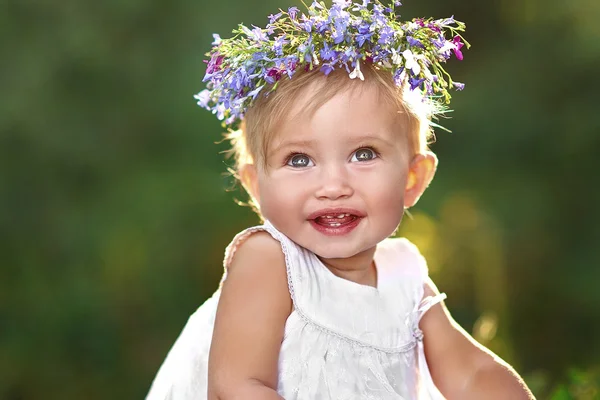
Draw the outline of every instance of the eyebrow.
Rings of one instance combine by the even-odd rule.
[[[303,148],[312,148],[314,145],[314,141],[310,140],[302,140],[296,141],[290,140],[292,141],[284,141],[279,144],[272,150],[267,154],[268,157],[280,152],[285,149],[290,148],[294,148],[298,147]]]
[[[371,135],[365,135],[361,136],[357,136],[356,138],[352,138],[349,142],[350,143],[354,143],[358,145],[359,143],[367,141],[373,141],[382,143],[389,146],[393,146],[395,144],[388,140],[379,136]]]
[[[292,140],[287,140],[289,141],[284,141],[279,144],[272,150],[267,154],[270,156],[288,148],[312,148],[315,142],[312,140],[300,140],[296,141]],[[356,145],[365,144],[370,141],[377,142],[384,144],[384,145],[393,146],[394,144],[388,140],[379,136],[373,135],[358,135],[349,139],[346,143]]]

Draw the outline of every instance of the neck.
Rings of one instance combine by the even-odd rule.
[[[361,284],[376,287],[377,285],[377,273],[373,259],[376,247],[364,251],[348,258],[336,258],[326,259],[319,257],[319,258],[328,269],[335,275],[341,278]]]

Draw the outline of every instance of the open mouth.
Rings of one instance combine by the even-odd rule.
[[[348,209],[332,209],[328,210],[324,210],[311,214],[308,219],[311,224],[315,229],[323,234],[330,236],[346,235],[353,231],[358,226],[365,215],[356,210]]]
[[[355,221],[359,218],[357,215],[346,213],[343,213],[335,215],[326,215],[320,216],[314,219],[315,223],[322,226],[327,227],[335,228],[343,226],[351,223]]]

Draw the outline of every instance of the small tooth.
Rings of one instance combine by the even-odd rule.
[[[333,218],[333,216],[331,215],[328,215],[324,216],[324,218]]]
[[[346,215],[347,214],[341,214],[336,217],[339,219],[344,218]]]
[[[330,226],[334,227],[338,227],[341,226],[341,223],[331,223]]]

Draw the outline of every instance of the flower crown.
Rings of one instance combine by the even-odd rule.
[[[400,22],[394,8],[401,6],[400,1],[396,0],[386,6],[378,0],[364,0],[360,3],[349,0],[334,0],[330,9],[324,3],[315,1],[307,9],[307,14],[300,14],[296,6],[269,16],[269,23],[264,29],[255,26],[251,29],[241,24],[232,32],[236,35],[229,39],[222,39],[215,33],[212,51],[208,52],[207,69],[203,82],[207,82],[207,88],[194,96],[200,106],[216,114],[226,128],[233,128],[243,120],[246,111],[261,93],[267,95],[276,89],[279,80],[286,76],[290,78],[301,68],[310,71],[318,69],[328,76],[335,68],[345,68],[351,78],[365,80],[360,68],[362,62],[369,62],[392,73],[396,85],[409,84],[412,91],[419,91],[424,99],[432,99],[436,115],[445,112],[450,99],[449,88],[464,89],[464,83],[454,82],[441,65],[454,54],[460,60],[464,59],[460,48],[469,45],[460,34],[465,28],[465,24],[450,18],[434,20],[418,18],[408,22]]]

